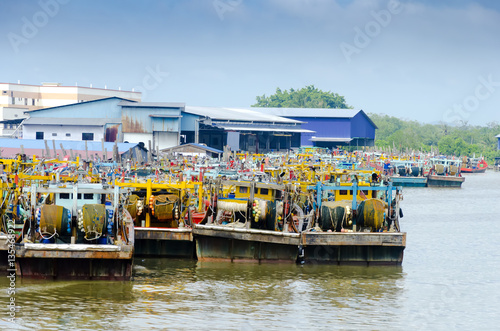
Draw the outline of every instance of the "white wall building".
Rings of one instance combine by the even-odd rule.
[[[134,101],[141,101],[141,92],[136,92],[106,89],[76,86],[62,86],[58,83],[42,83],[42,85],[32,85],[5,83],[0,83],[0,136],[7,137],[13,135],[22,120],[27,117],[23,112],[53,107],[106,98],[114,96]]]

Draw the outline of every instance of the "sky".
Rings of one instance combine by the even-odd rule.
[[[38,85],[44,82],[56,82],[69,86],[89,86],[112,89],[143,91],[143,101],[166,102],[183,102],[191,106],[248,107],[256,102],[256,96],[273,94],[277,89],[299,89],[309,85],[343,95],[349,105],[369,113],[383,114],[428,123],[483,125],[500,121],[500,1],[471,0],[220,0],[0,0],[0,82]]]

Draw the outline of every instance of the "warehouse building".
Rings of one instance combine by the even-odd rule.
[[[304,122],[302,128],[310,131],[302,133],[300,144],[302,147],[311,146],[332,148],[350,146],[374,146],[375,134],[377,127],[374,123],[363,110],[349,109],[302,108],[249,108],[266,114],[270,114]]]

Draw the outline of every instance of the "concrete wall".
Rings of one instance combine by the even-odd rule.
[[[36,139],[36,132],[43,132],[44,134],[43,139],[48,140],[82,140],[82,133],[93,133],[94,137],[93,141],[100,141],[104,136],[104,127],[88,126],[72,126],[50,125],[29,125],[25,126],[24,125],[23,136],[24,139]]]
[[[176,132],[154,132],[154,145],[155,149],[157,148],[161,149],[175,146],[179,145],[178,137],[178,133]],[[148,144],[144,147],[148,148]]]
[[[142,97],[140,92],[125,91],[109,89],[95,88],[76,86],[61,86],[57,84],[31,85],[15,84],[5,83],[0,85],[0,106],[14,105],[19,106],[27,106],[30,110],[64,105],[87,101],[112,97],[117,97],[140,102]]]
[[[123,142],[136,143],[138,143],[143,142],[145,147],[148,148],[148,143],[149,139],[152,143],[153,141],[153,135],[148,133],[128,133],[124,132],[123,135]]]

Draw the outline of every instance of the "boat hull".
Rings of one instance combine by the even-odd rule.
[[[357,265],[401,265],[403,260],[403,254],[406,244],[406,233],[369,232],[371,233],[355,232],[344,233],[332,232],[307,232],[302,234],[302,242],[304,250],[304,256],[303,258],[305,263],[325,263]]]
[[[162,257],[185,258],[195,258],[195,246],[191,228],[154,228],[136,227],[135,230],[134,255],[137,256]]]
[[[428,181],[427,183],[428,187],[454,187],[459,188],[465,180],[465,177],[447,176],[432,175],[428,177]]]
[[[7,273],[7,269],[9,269],[8,265],[9,263],[8,252],[9,246],[9,239],[7,235],[5,234],[0,234],[0,273]]]
[[[24,244],[16,244],[15,248],[16,254],[16,276],[31,278],[72,279],[113,280],[129,280],[132,275],[133,246],[129,245],[118,246],[114,245],[59,244],[35,244],[28,243]]]
[[[476,168],[478,169],[465,168],[461,168],[461,172],[464,173],[484,173],[486,172],[486,168],[480,168],[482,169]]]
[[[300,235],[295,233],[283,233],[275,231],[240,228],[232,228],[221,226],[208,225],[204,226],[197,225],[193,230],[194,237],[196,242],[196,250],[198,261],[219,261],[246,262],[280,262],[295,263],[297,259]]]
[[[427,181],[428,181],[427,177],[410,177],[396,176],[392,176],[390,179],[392,182],[394,186],[413,187],[426,187],[427,185]]]

